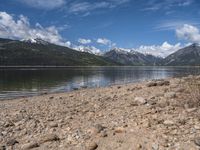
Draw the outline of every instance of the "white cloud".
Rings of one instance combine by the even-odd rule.
[[[105,38],[98,38],[96,41],[97,43],[111,47],[113,47],[117,45],[110,40]]]
[[[183,26],[177,29],[176,30],[176,34],[178,38],[186,40],[190,42],[199,43],[200,43],[200,32],[198,28],[194,26],[188,24],[184,24]]]
[[[144,53],[148,53],[156,56],[165,57],[180,49],[181,48],[182,48],[181,44],[179,43],[178,43],[174,45],[167,43],[169,42],[165,42],[161,45],[150,45],[148,46],[142,45],[138,48],[134,48],[133,50]]]
[[[37,8],[40,9],[53,9],[58,8],[64,5],[65,4],[65,0],[17,0],[31,7]]]
[[[111,41],[105,38],[98,38],[97,41],[97,43],[105,45],[109,45],[111,42]]]
[[[144,4],[147,6],[143,9],[141,10],[146,11],[154,11],[162,9],[163,10],[168,10],[174,7],[185,7],[190,5],[195,1],[193,0],[150,0]]]
[[[82,44],[87,44],[91,43],[91,40],[90,39],[86,39],[80,38],[79,37],[78,42]]]
[[[176,30],[176,29],[181,27],[185,24],[189,24],[194,26],[195,25],[199,25],[199,23],[200,25],[199,20],[164,20],[166,21],[162,21],[157,24],[154,28],[156,31],[169,30]]]
[[[17,0],[17,1],[30,7],[32,7],[38,9],[42,9],[49,10],[61,8],[67,12],[71,14],[81,14],[83,17],[86,16],[90,15],[92,11],[100,9],[111,9],[129,2],[131,0],[111,0],[95,1],[77,0],[76,1],[70,0]]]
[[[54,26],[44,27],[38,23],[33,27],[32,28],[30,24],[28,18],[22,15],[20,15],[18,19],[15,20],[12,15],[9,14],[5,12],[0,12],[0,37],[4,38],[17,39],[32,39],[39,38],[52,43],[65,46],[69,46],[70,44],[70,42],[69,41],[65,41],[61,35],[59,34],[58,29]]]
[[[76,1],[70,4],[68,11],[71,13],[78,14],[82,13],[86,13],[87,15],[91,13],[88,12],[98,9],[108,8],[106,9],[114,8],[125,3],[129,2],[130,0],[104,0],[106,1],[96,2]]]

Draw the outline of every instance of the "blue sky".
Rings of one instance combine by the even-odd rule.
[[[148,52],[156,55],[165,56],[184,46],[194,42],[200,43],[200,35],[199,31],[200,23],[200,0],[0,0],[0,37],[7,38],[18,39],[41,38],[50,42],[78,49],[88,48],[96,52],[107,50],[114,47],[129,48],[142,52]]]

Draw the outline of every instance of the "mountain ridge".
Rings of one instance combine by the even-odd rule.
[[[133,50],[127,51],[124,49],[119,48],[115,48],[105,53],[104,56],[106,58],[108,58],[116,62],[118,62],[124,65],[143,65],[141,66],[146,65],[158,65],[159,61],[160,63],[160,58],[155,56],[141,53]]]
[[[41,39],[32,39],[20,40],[22,41],[16,40],[6,39],[0,38],[0,66],[33,66],[119,66],[126,66],[124,65],[133,66],[181,66],[185,65],[191,66],[189,65],[200,66],[200,48],[199,44],[195,43],[186,47],[182,48],[175,52],[164,58],[159,57],[146,53],[141,53],[132,49],[118,48],[114,48],[100,55],[92,53],[89,46],[80,50],[54,44],[48,42]]]
[[[24,41],[13,40],[7,39],[2,39],[1,37],[0,42],[0,65],[3,66],[21,66],[26,65],[35,66],[51,66],[49,65],[58,66],[85,66],[92,65],[90,66],[106,65],[104,66],[111,65],[115,65],[117,64],[113,62],[102,57],[87,53],[83,52],[80,52],[67,47],[57,45],[50,43],[46,44],[42,43],[32,43]]]
[[[190,65],[195,66],[196,66],[200,65],[200,48],[199,44],[195,43],[193,44],[188,46],[178,50],[178,51],[175,52],[171,54],[165,58],[163,59],[162,64],[163,65],[170,66],[170,65],[174,66],[178,65],[182,66],[185,65],[192,66]]]

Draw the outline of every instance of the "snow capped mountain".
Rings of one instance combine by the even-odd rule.
[[[110,50],[111,51],[115,51],[116,53],[127,54],[131,51],[129,50],[131,49],[119,48],[116,47]]]
[[[124,65],[156,65],[160,60],[160,58],[154,56],[149,54],[144,54],[134,50],[134,49],[115,48],[114,48],[104,54],[104,58],[105,57],[114,61],[118,63],[120,63]]]
[[[39,38],[33,39],[29,38],[31,39],[26,39],[20,40],[27,43],[38,44],[47,45],[50,43],[46,41]]]

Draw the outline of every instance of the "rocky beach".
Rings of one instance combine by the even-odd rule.
[[[200,76],[188,76],[180,78],[172,78],[161,80],[155,80],[132,84],[121,85],[117,85],[101,88],[86,89],[87,88],[65,93],[50,94],[46,94],[39,96],[0,101],[0,150],[27,150],[31,149],[36,150],[166,150],[200,150],[200,144]]]

